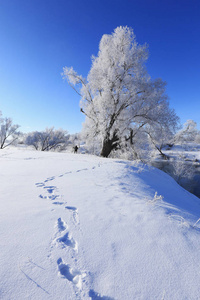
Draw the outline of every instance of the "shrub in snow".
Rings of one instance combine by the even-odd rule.
[[[157,203],[158,201],[162,201],[164,197],[162,195],[158,195],[156,191],[152,200],[148,200],[148,203],[153,205]]]

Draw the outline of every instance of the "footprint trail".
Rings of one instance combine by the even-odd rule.
[[[63,196],[60,195],[58,187],[55,185],[49,183],[52,182],[57,178],[58,179],[68,175],[72,173],[79,173],[83,171],[87,171],[90,169],[85,168],[74,171],[68,171],[57,176],[48,177],[44,182],[38,182],[35,184],[37,188],[41,188],[44,193],[39,194],[39,198],[51,200],[52,204],[61,206],[63,205],[64,211],[70,220],[68,224],[60,217],[56,220],[54,228],[55,229],[50,245],[50,249],[48,257],[51,258],[55,257],[58,250],[59,255],[67,259],[70,263],[65,263],[61,257],[57,261],[57,268],[59,276],[66,279],[69,283],[73,285],[76,300],[85,298],[86,294],[93,300],[99,299],[106,300],[111,300],[111,298],[106,297],[102,297],[98,294],[88,288],[88,279],[83,279],[90,273],[81,270],[80,265],[80,261],[78,251],[78,242],[74,238],[72,233],[70,229],[70,221],[73,228],[81,233],[82,231],[80,227],[78,208],[74,206],[64,206],[67,202],[63,202]],[[91,170],[93,170],[97,167],[93,166]],[[55,251],[54,255],[52,255],[52,251]],[[55,211],[53,208],[51,211]]]

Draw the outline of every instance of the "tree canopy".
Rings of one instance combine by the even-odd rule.
[[[80,105],[81,111],[86,116],[83,128],[83,132],[88,143],[94,143],[100,146],[100,154],[106,158],[112,151],[128,147],[134,148],[135,141],[134,137],[142,131],[147,133],[164,131],[172,132],[176,127],[178,119],[173,109],[170,109],[165,90],[166,83],[160,79],[152,80],[146,70],[145,63],[148,57],[147,45],[139,45],[131,28],[121,26],[116,28],[111,35],[103,35],[99,47],[99,51],[97,57],[92,56],[92,67],[86,79],[76,73],[72,67],[65,67],[63,74],[73,88],[81,97]]]

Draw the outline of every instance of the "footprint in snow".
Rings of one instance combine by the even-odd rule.
[[[43,199],[49,199],[53,201],[60,197],[59,195],[56,195],[44,196],[40,194],[39,197]],[[63,205],[63,202],[62,203]]]
[[[75,172],[79,172],[89,170],[86,168],[78,170]]]
[[[89,292],[89,297],[91,297],[91,300],[114,300],[114,298],[109,297],[105,296],[101,296],[100,294],[95,292],[95,291],[91,289]]]
[[[47,199],[47,196],[44,196],[40,194],[39,197],[39,198],[46,199]]]
[[[69,232],[66,233],[62,236],[56,239],[57,242],[61,244],[62,248],[65,248],[67,246],[75,250],[78,250],[78,245],[77,243],[73,238]]]
[[[51,181],[55,179],[55,176],[47,178],[44,182],[46,182]]]
[[[74,269],[68,264],[63,263],[62,258],[60,258],[57,260],[58,268],[59,273],[69,281],[73,283],[78,289],[81,289],[82,287],[82,278],[86,276],[86,274],[76,269]]]
[[[72,206],[66,206],[65,208],[69,210],[76,211],[77,211],[77,208]]]
[[[45,186],[42,188],[46,189],[48,193],[52,194],[56,188],[55,186]]]
[[[43,183],[36,183],[35,185],[38,187],[42,187],[46,185]]]
[[[59,217],[56,223],[56,227],[57,227],[59,231],[63,231],[67,229],[68,227],[66,223],[60,218]]]
[[[51,195],[47,197],[49,198],[48,199],[52,200],[53,201],[60,197],[59,195]]]
[[[64,203],[65,202],[54,201],[56,202],[52,202],[52,204],[57,205],[63,205]]]

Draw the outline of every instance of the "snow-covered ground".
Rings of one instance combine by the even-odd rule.
[[[200,216],[200,200],[180,187],[170,176],[156,169],[126,161],[106,159],[87,155],[63,153],[47,153],[15,148],[0,150],[0,299],[9,300],[18,300],[27,299],[34,300],[57,299],[61,300],[80,299],[105,300],[160,299],[186,299],[195,300],[200,299],[200,233],[198,220]]]

